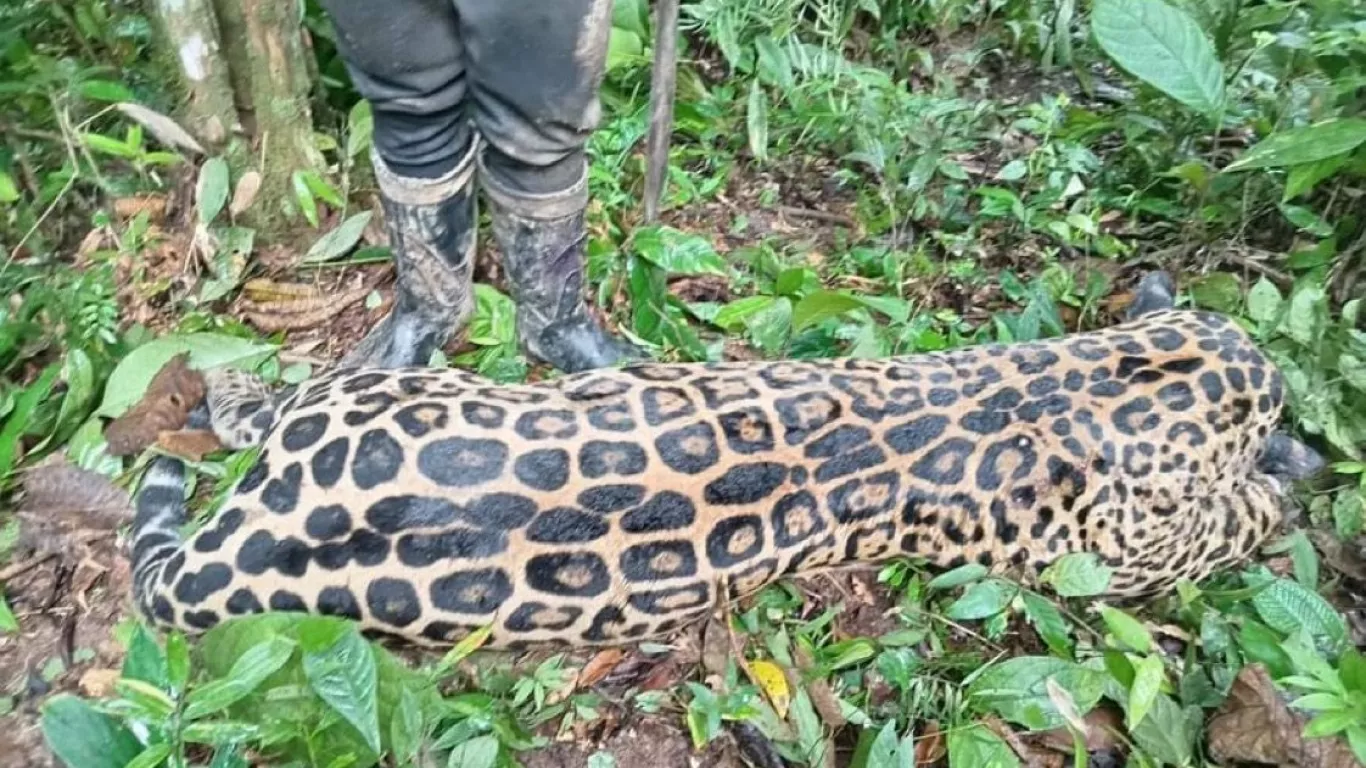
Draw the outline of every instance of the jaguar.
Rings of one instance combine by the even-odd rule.
[[[740,599],[785,576],[911,557],[941,570],[973,562],[1029,580],[1065,553],[1093,553],[1114,572],[1106,595],[1143,597],[1237,564],[1250,556],[1283,522],[1290,506],[1289,484],[1318,472],[1323,459],[1279,426],[1286,398],[1282,375],[1237,323],[1220,314],[1176,308],[1171,276],[1155,271],[1141,279],[1127,314],[1106,328],[1027,343],[992,343],[912,356],[699,363],[642,363],[505,386],[458,369],[332,370],[278,393],[242,371],[206,371],[208,395],[192,415],[232,448],[256,448],[256,456],[217,515],[186,537],[185,465],[173,456],[155,457],[143,477],[130,534],[134,602],[152,624],[196,634],[232,617],[270,611],[306,612],[351,618],[367,633],[425,646],[449,646],[476,628],[488,628],[491,649],[542,643],[594,646],[661,637],[710,612],[720,600]]]

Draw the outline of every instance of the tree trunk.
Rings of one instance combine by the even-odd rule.
[[[156,8],[167,44],[177,63],[181,79],[189,98],[185,108],[187,119],[200,141],[212,147],[221,147],[230,136],[239,132],[241,127],[233,93],[227,61],[222,57],[219,30],[211,0],[156,0]]]
[[[240,3],[249,54],[250,106],[254,123],[254,134],[263,182],[256,213],[260,224],[271,230],[284,217],[297,220],[298,208],[292,193],[292,178],[295,172],[319,169],[322,163],[313,141],[313,120],[310,106],[311,88],[307,52],[305,48],[297,0],[225,0]]]

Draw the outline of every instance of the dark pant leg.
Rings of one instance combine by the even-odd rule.
[[[320,0],[335,26],[339,51],[360,94],[371,102],[374,116],[374,144],[376,152],[389,168],[400,176],[433,179],[451,172],[465,155],[472,134],[468,123],[464,53],[456,10],[451,0]]]
[[[535,206],[537,211],[519,210],[522,215],[545,216],[563,215],[586,203],[584,146],[600,119],[599,89],[604,75],[613,0],[456,0],[476,123],[485,144],[482,166],[485,187],[494,201],[518,210],[518,200]]]

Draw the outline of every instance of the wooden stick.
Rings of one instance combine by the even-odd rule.
[[[651,89],[651,112],[649,133],[647,142],[644,223],[651,224],[657,220],[667,174],[676,80],[677,42],[680,0],[657,0],[655,45]]]

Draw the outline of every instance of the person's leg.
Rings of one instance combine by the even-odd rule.
[[[399,367],[424,364],[466,321],[472,309],[471,280],[477,224],[474,187],[476,141],[467,114],[464,56],[456,11],[450,0],[402,0],[380,3],[363,0],[321,0],[336,28],[338,48],[358,90],[371,104],[374,117],[373,162],[398,278],[393,309],[341,362],[342,367]]]
[[[502,252],[510,289],[517,306],[519,336],[527,353],[568,373],[644,358],[639,350],[606,332],[588,310],[584,262],[587,192],[585,144],[601,118],[598,91],[603,79],[613,0],[457,0],[476,124],[485,144],[479,158],[480,179],[490,204],[494,236]]]

